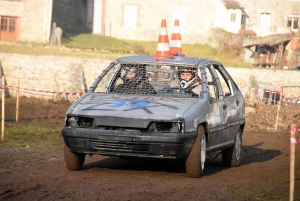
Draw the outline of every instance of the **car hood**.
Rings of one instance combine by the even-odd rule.
[[[72,108],[67,112],[73,115],[78,115],[94,117],[100,116],[103,117],[105,116],[110,117],[124,118],[143,119],[155,119],[166,120],[177,119],[182,116],[187,109],[199,99],[193,98],[180,98],[164,97],[142,96],[127,95],[111,94],[103,94],[91,93],[84,98],[77,104]]]

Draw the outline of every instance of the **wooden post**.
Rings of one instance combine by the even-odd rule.
[[[290,190],[289,201],[293,201],[294,193],[294,177],[295,159],[295,151],[296,137],[297,128],[295,123],[291,124],[291,140],[290,151],[291,149],[290,158]]]
[[[278,103],[277,115],[276,119],[275,130],[277,130],[278,123],[280,111],[281,102],[282,100],[281,96],[282,96],[280,92],[280,97]],[[276,93],[275,95],[275,102],[276,100]]]
[[[20,80],[18,80],[17,92],[17,96],[16,99],[17,97],[16,102],[16,122],[20,121],[19,120],[19,98],[20,84]]]
[[[279,48],[279,69],[282,69],[283,67],[283,58],[284,48],[283,43],[280,43]]]
[[[1,137],[2,142],[4,140],[4,136],[5,128],[4,130],[5,124],[5,76],[2,76],[2,87],[1,85],[2,89],[2,122]]]
[[[272,89],[268,89],[269,93],[268,101],[268,105],[272,105],[272,101],[273,91]]]
[[[276,64],[277,66],[277,59],[278,55],[277,51],[278,51],[277,49],[274,55],[271,68],[275,68]]]

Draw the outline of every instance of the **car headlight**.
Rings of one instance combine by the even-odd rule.
[[[169,132],[180,133],[184,133],[184,123],[182,122],[151,122],[148,128],[148,132]]]
[[[78,117],[67,117],[67,123],[70,125],[68,126],[74,127],[78,127]]]
[[[86,127],[91,127],[93,123],[93,118],[83,117],[67,116],[66,119],[66,125],[72,127],[83,127],[88,128]]]

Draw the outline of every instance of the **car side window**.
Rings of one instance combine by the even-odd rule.
[[[221,84],[222,90],[225,96],[225,98],[229,96],[233,95],[232,89],[231,85],[230,80],[227,79],[220,69],[221,68],[217,65],[213,65],[218,77]]]
[[[227,97],[232,96],[234,93],[232,85],[231,79],[223,67],[218,64],[213,64],[207,63],[206,66],[207,82],[209,91],[210,99],[211,102],[215,100],[222,100]]]
[[[103,93],[110,89],[112,85],[113,85],[117,82],[118,83],[117,79],[120,79],[119,72],[120,64],[116,64],[118,65],[113,65],[110,69],[106,69],[102,71],[105,73],[101,80],[97,85],[94,90],[95,93]]]
[[[206,76],[208,87],[208,93],[210,98],[210,102],[211,102],[218,99],[218,95],[216,86],[212,75],[209,68],[205,68],[206,72]]]

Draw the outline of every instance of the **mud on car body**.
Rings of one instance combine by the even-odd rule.
[[[80,170],[84,163],[85,155],[97,154],[107,156],[142,158],[171,159],[184,161],[187,174],[192,177],[200,177],[203,173],[206,155],[216,151],[222,153],[223,163],[227,166],[239,166],[241,162],[242,134],[245,124],[245,103],[241,92],[221,63],[206,59],[187,57],[179,57],[174,59],[152,60],[151,56],[131,56],[117,59],[108,66],[99,76],[87,92],[68,109],[62,131],[65,144],[64,153],[66,167],[70,170]],[[190,73],[191,77],[187,80],[182,80],[181,73]]]

